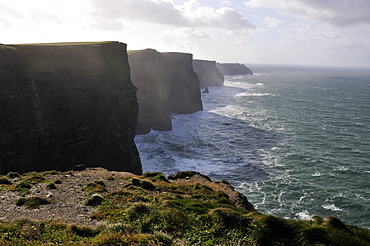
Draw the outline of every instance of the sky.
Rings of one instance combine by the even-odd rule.
[[[370,67],[370,0],[76,0],[0,0],[0,43],[5,44],[63,42],[90,41],[119,41],[127,44],[129,50],[152,48],[162,52],[177,52],[192,53],[195,59],[214,60],[221,62],[237,62],[247,64],[280,64]]]

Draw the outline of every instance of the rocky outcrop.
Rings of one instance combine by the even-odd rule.
[[[214,61],[200,60],[193,60],[193,63],[194,71],[198,76],[200,83],[200,88],[204,88],[208,86],[223,86],[224,82],[224,77],[223,75],[216,66],[216,62]]]
[[[136,51],[129,51],[129,61],[131,69],[131,78],[134,84],[139,89],[137,94],[139,105],[139,112],[137,134],[145,134],[152,130],[167,131],[172,130],[171,118],[173,113],[180,114],[187,114],[196,112],[202,110],[202,106],[198,76],[194,72],[192,64],[192,55],[183,53],[160,53],[152,49]]]
[[[129,171],[135,173],[142,173],[139,155],[134,142],[135,130],[137,122],[138,106],[136,98],[136,90],[131,81],[126,49],[126,44],[115,42],[103,42],[99,43],[73,43],[0,46],[0,173],[6,173],[10,171],[20,172],[50,170],[70,170],[77,164],[83,163],[88,166],[101,166],[110,170]]]
[[[171,174],[173,175],[168,176],[168,179],[180,185],[202,184],[207,186],[215,191],[220,191],[224,192],[233,203],[238,207],[246,209],[250,211],[256,211],[254,207],[248,200],[246,196],[235,190],[233,186],[227,181],[222,181],[218,182],[212,181],[209,177],[198,172],[192,171],[181,171],[176,174]]]
[[[222,74],[226,76],[229,75],[242,75],[253,74],[252,70],[247,67],[243,64],[237,63],[217,63],[216,65],[219,70]]]

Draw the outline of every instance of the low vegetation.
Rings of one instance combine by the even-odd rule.
[[[81,188],[90,196],[83,203],[87,206],[93,206],[95,212],[91,215],[92,219],[99,221],[96,227],[81,226],[53,221],[35,221],[24,219],[9,221],[0,221],[0,245],[149,245],[153,246],[160,245],[259,245],[263,246],[276,245],[339,245],[347,246],[370,245],[370,230],[345,224],[337,218],[313,216],[313,220],[296,221],[250,211],[236,206],[229,199],[228,195],[220,191],[216,191],[205,185],[198,183],[182,185],[170,181],[161,173],[147,173],[141,176],[128,177],[124,186],[119,190],[109,193],[103,180],[94,181]],[[38,197],[22,197],[17,201],[17,205],[36,208],[46,203],[46,199]],[[26,177],[20,175],[18,183],[27,184],[38,182],[57,183],[41,178],[44,176],[36,174]],[[11,179],[9,184],[0,184],[5,189],[14,189],[14,183]]]

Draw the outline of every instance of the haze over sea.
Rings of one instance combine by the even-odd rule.
[[[259,212],[293,219],[305,219],[314,214],[324,217],[329,215],[338,217],[346,223],[370,228],[370,69],[256,65],[250,67],[256,75],[228,77],[223,87],[210,87],[210,94],[202,94],[204,111],[188,115],[174,115],[173,131],[167,132],[151,131],[148,135],[137,136],[135,140],[140,152],[144,171],[161,171],[168,175],[183,170],[195,170],[207,175],[214,180],[227,180],[246,196]]]

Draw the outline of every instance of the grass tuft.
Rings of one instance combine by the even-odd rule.
[[[26,198],[21,198],[16,201],[16,205],[19,206],[23,206],[24,204],[27,208],[31,209],[35,209],[38,208],[42,205],[50,204],[53,202],[48,199],[39,197],[30,197]]]
[[[138,203],[134,203],[127,209],[126,213],[130,221],[133,221],[138,219],[144,216],[145,215],[149,214],[152,210],[151,206],[148,205],[148,204],[140,202],[136,202]]]
[[[84,226],[78,226],[73,224],[69,226],[67,231],[69,231],[78,236],[83,237],[92,237],[96,236],[99,232],[95,229],[90,227]]]
[[[99,194],[93,194],[85,203],[84,205],[87,206],[97,206],[101,205],[104,200],[103,196],[102,196]]]
[[[2,184],[9,185],[13,183],[8,179],[4,177],[0,177],[0,184]]]
[[[17,178],[21,176],[18,172],[9,172],[6,176],[9,178],[14,179],[12,178]]]
[[[84,191],[90,191],[90,193],[102,193],[107,191],[105,186],[102,185],[94,182],[95,183],[90,183],[86,186],[81,189]]]
[[[53,189],[57,189],[56,185],[54,184],[56,183],[50,183],[46,185],[46,189],[50,190]]]

